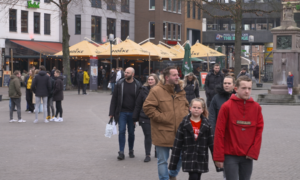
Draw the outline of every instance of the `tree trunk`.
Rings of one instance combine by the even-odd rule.
[[[70,67],[69,49],[69,42],[70,36],[68,32],[68,20],[67,22],[68,15],[68,11],[67,6],[66,4],[64,8],[63,6],[63,11],[60,13],[62,13],[61,17],[62,27],[62,36],[63,40],[62,44],[63,48],[63,74],[67,76],[67,84],[66,89],[70,89],[71,87]]]
[[[242,13],[241,4],[241,0],[237,0],[236,5],[236,15],[234,20],[235,22],[236,27],[235,30],[235,48],[234,53],[235,51],[234,59],[235,63],[234,70],[235,78],[240,73],[241,69],[241,41],[242,33]]]

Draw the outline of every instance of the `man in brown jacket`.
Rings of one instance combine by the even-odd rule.
[[[183,82],[179,80],[178,72],[176,67],[168,67],[163,70],[163,73],[160,77],[160,82],[156,86],[152,88],[147,98],[144,103],[143,108],[146,115],[150,118],[151,122],[151,128],[152,142],[156,147],[158,162],[158,174],[160,180],[175,180],[177,175],[180,170],[181,166],[181,160],[179,161],[177,166],[177,170],[170,170],[168,173],[168,163],[169,153],[173,145],[175,138],[176,133],[179,126],[185,116],[189,113],[188,108],[188,102],[186,98],[186,94],[183,88]]]

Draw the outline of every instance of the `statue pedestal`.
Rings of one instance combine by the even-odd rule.
[[[261,105],[298,105],[296,106],[300,105],[300,95],[289,95],[271,94],[259,94],[258,97],[257,102]]]
[[[288,90],[287,85],[272,85],[271,88],[271,94],[280,95],[288,95]]]

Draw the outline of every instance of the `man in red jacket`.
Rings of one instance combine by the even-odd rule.
[[[257,160],[258,158],[261,146],[263,126],[264,124],[260,105],[253,100],[250,96],[252,87],[252,80],[246,76],[242,76],[237,79],[235,90],[237,93],[232,95],[230,99],[222,105],[218,116],[214,140],[214,149],[213,158],[216,163],[217,167],[222,168],[224,167],[227,180],[250,180],[253,166],[253,160]]]

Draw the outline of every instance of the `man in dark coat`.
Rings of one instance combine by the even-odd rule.
[[[78,91],[78,95],[80,95],[80,88],[82,87],[83,89],[83,77],[84,75],[81,67],[80,66],[79,71],[77,75],[77,79]]]
[[[126,123],[127,125],[128,133],[129,157],[134,159],[134,149],[133,151],[135,137],[134,133],[135,125],[132,117],[135,106],[136,99],[138,95],[139,90],[141,86],[140,82],[134,78],[135,71],[132,67],[128,67],[125,72],[125,78],[119,80],[116,84],[115,89],[113,93],[110,106],[110,110],[109,114],[110,118],[115,118],[116,123],[119,123],[119,154],[118,159],[123,161],[125,157],[124,154],[125,143],[126,133]]]
[[[253,71],[256,82],[257,83],[259,83],[259,67],[257,64],[254,68],[254,71]]]
[[[220,71],[220,66],[219,64],[215,64],[213,69],[207,74],[205,81],[205,92],[207,99],[207,106],[209,109],[210,103],[214,95],[216,94],[215,89],[217,86],[222,85],[223,81],[223,75]]]
[[[53,95],[53,101],[57,102],[56,103],[56,111],[55,118],[52,119],[52,121],[59,122],[63,122],[63,118],[62,115],[63,111],[62,106],[62,102],[64,98],[63,89],[63,78],[60,74],[60,72],[61,71],[57,70],[55,72],[55,79]],[[60,114],[60,116],[58,119],[58,114]]]

